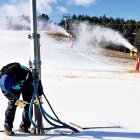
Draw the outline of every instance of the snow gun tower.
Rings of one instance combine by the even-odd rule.
[[[34,129],[33,129],[35,134],[40,134],[45,133],[45,129],[46,131],[46,132],[53,129],[61,129],[61,128],[65,129],[69,129],[73,132],[78,133],[79,131],[75,128],[61,121],[60,120],[54,111],[49,102],[47,98],[43,92],[42,94],[43,96],[51,110],[53,114],[53,117],[48,114],[43,107],[41,102],[42,98],[42,95],[40,99],[40,97],[38,92],[39,84],[41,77],[41,68],[40,49],[40,34],[37,33],[37,23],[36,4],[36,0],[30,0],[31,19],[31,34],[28,36],[30,40],[30,52],[31,58],[29,62],[30,67],[32,72],[33,77],[34,91],[32,99],[30,103],[29,110],[29,118],[31,123],[34,127]],[[50,123],[50,127],[43,127],[42,122],[42,116],[49,125]],[[32,116],[33,108],[34,106],[34,117],[35,121],[32,120]]]
[[[29,35],[30,43],[30,59],[29,64],[32,71],[34,87],[34,96],[38,96],[39,95],[38,92],[38,87],[39,81],[41,77],[41,67],[40,50],[40,34],[37,33],[37,21],[36,16],[37,18],[36,9],[36,0],[30,0],[30,6],[31,22],[31,34]],[[35,104],[34,107],[34,117],[36,125],[39,127],[34,129],[35,130],[34,133],[39,134],[41,134],[41,129],[38,129],[41,128],[42,126],[42,115],[39,108],[39,105]]]

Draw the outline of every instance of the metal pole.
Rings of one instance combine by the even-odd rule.
[[[67,32],[67,17],[65,17],[65,29]]]
[[[37,95],[38,95],[38,83],[41,78],[41,67],[40,50],[40,34],[37,34],[37,22],[36,5],[36,0],[30,0],[30,6],[31,22],[31,34],[29,35],[30,41],[30,62],[29,62],[31,70],[32,70],[34,86],[34,94]],[[41,127],[42,127],[42,117],[39,107],[39,105],[34,105],[34,115],[36,116],[34,116],[36,124],[37,125]],[[34,133],[39,134],[43,133],[42,132],[40,129],[36,128],[34,128]]]

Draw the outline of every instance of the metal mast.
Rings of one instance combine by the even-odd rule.
[[[63,19],[65,19],[65,29],[67,32],[68,28],[68,21],[70,18],[70,14],[63,14]]]
[[[36,0],[30,0],[30,6],[31,22],[31,34],[29,35],[30,43],[30,60],[29,62],[31,70],[33,75],[34,89],[34,93],[36,96],[39,95],[38,92],[38,85],[39,81],[41,78],[41,67],[40,50],[40,34],[37,34],[37,22],[36,5]],[[34,105],[34,117],[36,125],[40,126],[41,128],[42,126],[42,117],[39,107],[39,105]],[[36,128],[34,128],[34,133],[39,134],[43,133],[42,132],[40,129]]]

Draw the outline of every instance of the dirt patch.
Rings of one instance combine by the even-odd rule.
[[[135,61],[135,56],[131,57],[130,57],[129,53],[121,52],[107,49],[103,49],[100,51],[102,55],[106,57],[107,60],[108,58],[108,61],[114,62],[112,63],[125,67],[129,67],[127,68],[131,67],[135,67],[136,59]]]

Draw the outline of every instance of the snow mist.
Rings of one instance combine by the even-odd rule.
[[[113,45],[112,44],[120,46],[121,45],[129,49],[132,49],[134,46],[129,43],[118,31],[113,30],[109,28],[107,28],[100,26],[95,25],[91,25],[87,23],[81,23],[79,27],[78,28],[78,33],[77,38],[78,42],[78,46],[84,46],[85,50],[87,47],[87,49],[91,48],[92,49],[94,47],[105,47],[109,45]]]
[[[69,36],[70,35],[65,29],[60,26],[57,26],[59,25],[52,23],[54,22],[51,22],[47,24],[47,29],[53,31],[54,31],[59,34],[66,35],[64,36]]]

